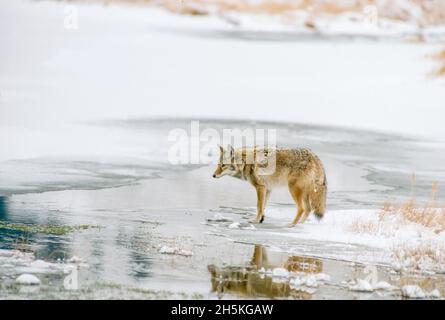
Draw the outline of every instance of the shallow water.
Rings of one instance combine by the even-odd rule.
[[[127,138],[122,145],[116,144],[115,149],[137,150],[138,157],[128,152],[126,158],[103,157],[98,161],[80,153],[75,161],[61,157],[49,157],[15,160],[0,163],[2,181],[10,181],[0,189],[4,195],[0,199],[0,220],[11,224],[68,226],[85,225],[99,227],[60,235],[2,229],[0,235],[0,249],[17,250],[34,254],[35,258],[64,266],[68,265],[70,258],[79,257],[84,265],[78,267],[79,290],[66,290],[63,284],[66,274],[60,271],[39,270],[42,286],[30,292],[21,292],[14,284],[14,279],[23,271],[6,259],[0,266],[3,297],[34,298],[75,297],[79,298],[124,297],[160,298],[167,296],[217,298],[227,295],[246,296],[235,289],[226,290],[222,296],[219,288],[229,284],[216,284],[212,272],[237,273],[251,258],[254,245],[263,245],[276,251],[324,261],[331,276],[336,273],[348,274],[348,264],[337,259],[365,262],[379,256],[379,250],[366,247],[298,239],[299,228],[289,229],[284,226],[293,216],[293,204],[285,189],[274,194],[269,209],[279,214],[252,230],[248,220],[254,213],[255,197],[253,189],[242,182],[231,178],[211,179],[212,166],[171,166],[166,159],[169,144],[152,138],[165,136],[173,128],[189,128],[190,121],[163,119],[88,124],[105,132],[122,132]],[[328,209],[357,209],[376,208],[389,199],[403,200],[411,195],[410,173],[417,170],[416,195],[418,200],[428,199],[431,179],[441,179],[440,163],[443,159],[442,150],[412,139],[378,133],[278,123],[234,122],[203,120],[201,128],[277,128],[279,146],[311,146],[325,164],[330,187]],[[336,285],[317,290],[317,294],[296,293],[285,286],[278,288],[269,279],[260,279],[257,272],[242,281],[253,281],[255,290],[246,294],[251,297],[285,298],[332,298],[339,295],[354,298],[339,284],[345,279],[335,278]],[[163,254],[159,252],[162,247],[178,248],[193,255]],[[241,221],[241,229],[228,228],[233,221]],[[223,215],[229,221],[213,221],[217,214]],[[25,167],[32,173],[37,171],[40,176],[23,174]],[[423,158],[432,159],[423,169]],[[307,227],[314,227],[315,221],[310,220]]]

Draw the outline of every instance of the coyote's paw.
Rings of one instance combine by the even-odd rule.
[[[286,227],[291,228],[295,227],[296,225],[296,223],[292,222],[288,224],[287,223]]]
[[[249,220],[249,222],[255,224],[259,224],[263,222],[264,220],[264,216],[263,216],[259,218],[256,218]]]

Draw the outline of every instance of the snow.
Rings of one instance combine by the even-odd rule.
[[[435,299],[439,299],[441,298],[441,294],[439,290],[437,289],[435,289],[429,293],[428,296],[431,298]]]
[[[394,286],[385,281],[380,281],[374,284],[365,279],[356,279],[353,283],[348,286],[349,291],[364,292],[385,291],[390,291],[395,290],[398,288]]]
[[[416,299],[422,299],[426,297],[426,295],[425,293],[419,286],[415,285],[407,285],[402,287],[402,296],[407,298]]]
[[[283,278],[288,278],[289,276],[289,271],[283,268],[274,268],[272,272],[272,276],[274,277]]]
[[[290,272],[286,269],[281,267],[270,269],[266,269],[263,267],[258,270],[259,275],[263,276],[271,277],[273,282],[288,282],[291,287],[295,289],[316,288],[323,284],[330,282],[331,277],[327,274],[321,273],[310,274],[302,272]]]
[[[69,259],[68,260],[69,263],[76,263],[78,264],[85,263],[85,260],[83,258],[76,256],[74,256]]]
[[[373,292],[374,290],[373,286],[367,281],[363,279],[357,279],[356,284],[349,286],[349,290],[353,291],[364,292]]]
[[[224,22],[211,17],[197,18],[177,16],[159,9],[92,5],[77,5],[81,23],[76,31],[63,28],[63,4],[52,2],[31,3],[6,0],[1,2],[0,18],[2,45],[9,50],[0,50],[0,78],[2,105],[0,112],[0,159],[35,157],[53,153],[109,153],[118,134],[105,143],[98,143],[94,135],[86,133],[79,139],[72,123],[102,118],[167,117],[199,117],[275,120],[357,127],[397,132],[443,136],[442,114],[445,92],[440,82],[425,78],[433,64],[426,56],[439,50],[440,46],[422,43],[408,43],[304,41],[240,41],[239,34]],[[250,109],[241,106],[255,106],[255,114]],[[128,49],[132,52],[131,59],[127,59]],[[41,42],[47,40],[49,45],[42,46]],[[8,136],[18,136],[12,142]],[[422,122],[417,120],[422,113]],[[96,45],[85,45],[85,41]]]
[[[16,277],[16,283],[27,285],[40,284],[40,281],[36,275],[65,274],[69,270],[83,268],[87,268],[88,266],[85,262],[81,262],[73,260],[67,263],[62,262],[56,263],[45,261],[40,259],[36,259],[33,253],[23,252],[16,250],[8,250],[0,249],[0,273],[5,276],[12,277]]]
[[[445,232],[437,233],[431,229],[415,223],[397,221],[391,218],[379,220],[380,210],[365,210],[331,210],[326,213],[323,219],[319,221],[313,218],[289,230],[294,230],[299,232],[278,231],[275,227],[272,231],[265,230],[265,234],[287,238],[303,240],[320,241],[324,243],[331,243],[339,247],[348,248],[352,245],[376,249],[370,251],[367,257],[365,249],[355,255],[355,262],[366,262],[387,264],[399,271],[405,269],[439,272],[445,269],[445,259],[441,258],[445,255],[445,248],[443,244],[445,240]],[[287,223],[289,219],[289,209],[281,207],[269,207],[268,212],[268,219],[273,219],[275,223]],[[427,256],[414,257],[409,253],[422,246],[430,248],[436,253],[437,261]],[[367,225],[370,221],[376,225],[376,230],[355,230],[355,224],[360,223]],[[353,255],[349,256],[338,252],[333,257],[326,253],[324,257],[346,260],[350,260]]]
[[[230,222],[233,220],[231,219],[226,217],[219,213],[216,213],[213,218],[209,219],[207,219],[207,221],[212,222]]]
[[[177,255],[182,256],[189,257],[193,255],[193,252],[186,250],[181,249],[181,248],[167,246],[163,246],[157,251],[162,254],[173,255]]]
[[[376,290],[391,290],[395,289],[395,287],[387,282],[383,281],[381,281],[372,287]]]
[[[16,279],[16,283],[20,284],[21,285],[40,285],[41,283],[41,281],[35,276],[31,274],[22,274]]]
[[[330,276],[326,274],[321,273],[317,274],[309,274],[299,273],[298,275],[294,276],[293,277],[290,282],[290,286],[295,289],[298,289],[306,287],[311,288],[317,288],[322,284],[324,284],[330,282]]]

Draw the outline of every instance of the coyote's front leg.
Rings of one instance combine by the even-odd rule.
[[[257,213],[256,218],[251,222],[256,223],[262,223],[264,220],[264,212],[267,202],[268,199],[270,195],[270,190],[266,190],[268,189],[263,185],[257,185],[259,186],[255,186],[257,194]]]

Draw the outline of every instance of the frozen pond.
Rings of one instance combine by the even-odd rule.
[[[325,289],[316,291],[315,298],[326,298],[341,294],[346,298],[354,296],[343,282],[350,280],[360,266],[367,263],[385,266],[387,258],[381,248],[365,238],[355,238],[332,229],[342,218],[352,213],[357,216],[379,208],[387,200],[402,200],[411,196],[411,171],[417,171],[416,196],[421,201],[430,197],[431,181],[441,178],[440,164],[444,157],[441,149],[431,147],[428,143],[394,135],[283,123],[201,121],[202,130],[209,127],[218,129],[256,127],[277,129],[279,146],[310,146],[324,160],[330,185],[327,217],[320,223],[313,219],[293,229],[286,228],[296,209],[285,189],[274,194],[267,211],[266,223],[252,227],[247,221],[255,212],[255,198],[253,187],[231,178],[211,179],[212,166],[185,166],[171,165],[166,161],[169,143],[153,137],[164,137],[174,128],[190,129],[190,120],[157,119],[90,123],[89,130],[102,132],[105,140],[110,136],[126,137],[124,145],[115,144],[116,149],[123,147],[141,152],[140,157],[110,158],[102,159],[51,157],[2,161],[0,175],[4,183],[1,189],[0,215],[1,219],[0,248],[11,254],[11,250],[18,250],[24,257],[0,255],[0,269],[2,276],[2,296],[43,298],[70,297],[90,298],[109,297],[148,297],[216,298],[221,296],[214,282],[215,272],[238,272],[251,268],[284,267],[286,260],[318,259],[322,272],[330,274],[331,280]],[[34,273],[43,281],[39,289],[24,292],[15,286],[15,279],[22,273]],[[278,261],[251,263],[255,244],[282,256]],[[312,297],[305,294],[297,294],[288,288],[282,293],[265,292],[261,287],[261,279],[252,279],[244,281],[260,281],[258,291],[241,294],[249,296],[284,297]],[[66,290],[63,281],[72,266],[78,268],[79,290]],[[433,159],[425,168],[419,167],[423,158]],[[352,268],[349,262],[359,263]],[[85,125],[78,125],[81,132]],[[77,231],[76,226],[85,226]],[[20,226],[29,227],[23,231]]]
[[[78,4],[79,28],[72,31],[64,27],[65,5],[58,2],[3,0],[0,5],[0,215],[0,299],[27,298],[243,298],[399,298],[404,284],[419,284],[427,297],[435,288],[445,295],[441,272],[405,275],[393,264],[391,249],[400,242],[423,238],[441,242],[445,235],[407,226],[386,235],[365,235],[348,232],[353,221],[375,218],[386,201],[400,203],[414,197],[420,203],[430,202],[433,182],[438,182],[437,199],[443,199],[445,186],[443,127],[443,82],[426,78],[434,63],[427,57],[441,47],[435,44],[315,37],[283,38],[283,34],[235,32],[219,20],[175,16],[159,9]],[[287,190],[275,192],[266,211],[266,223],[253,226],[247,221],[255,212],[254,188],[232,178],[212,179],[213,165],[173,165],[168,162],[169,134],[174,129],[190,130],[191,121],[200,121],[201,129],[276,129],[279,147],[308,147],[320,156],[326,168],[329,187],[327,216],[321,221],[311,220],[292,229],[285,227],[296,212]],[[392,286],[372,282],[371,291],[362,282],[368,266],[376,267],[374,276]]]

